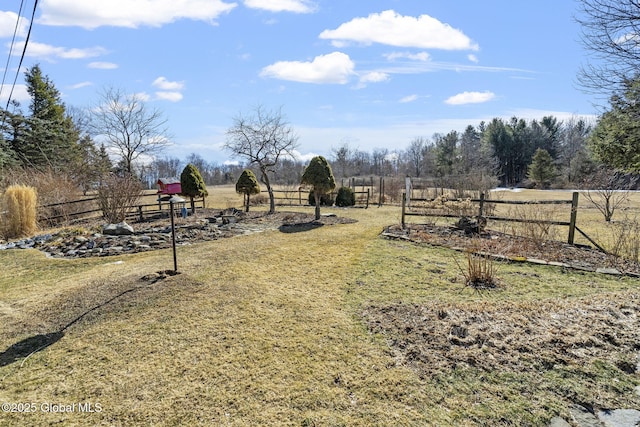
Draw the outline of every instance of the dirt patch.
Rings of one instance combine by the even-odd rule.
[[[439,304],[409,305],[402,303],[384,307],[371,306],[364,311],[363,315],[369,329],[386,337],[400,364],[409,366],[424,377],[455,368],[472,367],[486,371],[541,372],[557,367],[591,364],[597,360],[609,362],[625,373],[636,373],[640,346],[640,293],[629,293],[622,295],[599,296],[586,299],[567,301],[512,303],[507,305],[490,303],[472,306]]]

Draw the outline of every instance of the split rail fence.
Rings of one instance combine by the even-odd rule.
[[[496,221],[509,222],[542,224],[568,227],[567,243],[574,244],[576,232],[580,234],[601,251],[606,251],[600,246],[576,225],[579,196],[579,192],[572,192],[572,200],[535,200],[527,201],[505,200],[495,200],[486,198],[484,193],[480,193],[480,198],[460,199],[448,198],[439,200],[446,202],[460,203],[469,202],[477,204],[477,217],[482,217],[487,220]],[[490,215],[486,215],[487,211],[494,212],[489,206],[500,204],[534,206],[539,205],[566,205],[570,207],[568,217],[569,221],[563,221],[533,218],[535,219]],[[402,210],[401,223],[403,228],[405,228],[408,217],[442,217],[459,218],[464,215],[458,213],[432,212],[428,211],[437,209],[425,209],[420,207],[420,203],[432,203],[439,199],[429,198],[413,198],[405,191],[402,196]]]

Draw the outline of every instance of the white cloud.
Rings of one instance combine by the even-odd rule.
[[[39,4],[41,15],[38,21],[41,24],[59,26],[77,26],[89,29],[93,29],[103,26],[110,26],[136,28],[142,26],[158,27],[182,19],[198,20],[213,23],[221,14],[228,13],[238,5],[234,3],[226,3],[220,0],[135,0],[84,1],[70,0],[41,0]]]
[[[85,49],[60,47],[50,45],[31,41],[27,47],[26,56],[39,58],[44,60],[63,59],[82,59],[100,56],[106,54],[107,50],[101,47],[83,48]],[[24,49],[24,42],[18,42],[14,50],[14,54],[19,54]]]
[[[184,82],[168,81],[165,77],[161,76],[154,80],[152,85],[164,91],[178,91],[184,89]]]
[[[400,103],[408,103],[416,101],[418,99],[418,95],[414,94],[406,96],[399,100]]]
[[[477,50],[478,46],[471,41],[463,32],[437,20],[426,14],[418,17],[402,16],[391,9],[377,14],[371,14],[365,18],[356,18],[341,25],[336,30],[325,30],[318,36],[322,39],[332,40],[335,45],[341,46],[349,42],[355,42],[368,45],[374,43],[402,47],[408,47],[453,50]]]
[[[479,61],[479,60],[476,55],[472,54],[469,54],[467,57],[469,61],[473,62],[474,63],[478,63]]]
[[[455,95],[445,100],[445,103],[451,105],[455,105],[474,104],[487,102],[495,98],[495,94],[489,91],[479,92],[469,92],[465,91],[465,92]]]
[[[184,98],[183,97],[182,93],[175,91],[160,91],[156,92],[156,98],[160,100],[164,100],[172,102],[176,102],[180,101]]]
[[[70,86],[70,89],[79,89],[85,87],[92,86],[93,84],[92,82],[86,81],[85,82],[81,82]]]
[[[334,52],[329,54],[315,57],[312,62],[286,61],[280,61],[266,67],[259,73],[263,77],[268,77],[298,82],[322,84],[346,84],[353,73],[355,65],[348,55],[340,52]]]
[[[22,84],[16,84],[11,95],[11,99],[19,102],[26,102],[31,100],[31,97],[28,92],[26,85]],[[2,85],[0,88],[0,102],[4,104],[2,107],[5,106],[11,91],[11,85]]]
[[[89,67],[87,68],[98,69],[117,69],[118,65],[114,63],[106,62],[92,62],[87,65]]]
[[[26,36],[27,29],[29,22],[28,20],[22,17],[18,17],[18,14],[10,11],[0,11],[0,38],[13,37],[15,30],[17,37],[22,37]],[[16,22],[17,24],[17,32],[16,29]]]
[[[316,11],[316,6],[309,1],[301,0],[244,0],[244,5],[249,8],[267,10],[273,12],[282,12],[305,13],[311,13]]]
[[[422,61],[424,62],[430,60],[430,55],[426,52],[413,53],[407,52],[394,52],[387,54],[383,55],[387,60],[392,61],[403,58],[418,61]]]
[[[388,81],[390,77],[389,74],[382,72],[377,71],[373,71],[365,74],[360,78],[360,82],[363,83],[375,83],[379,82]]]

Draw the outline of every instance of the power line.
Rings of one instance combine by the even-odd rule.
[[[9,52],[2,79],[0,86],[0,95],[4,87],[5,82],[7,74],[9,69],[11,56],[12,56],[16,38],[22,14],[24,4],[24,0],[21,0],[15,27],[14,28],[13,36],[10,45]]]
[[[5,110],[9,111],[8,110],[12,95],[15,88],[20,71],[26,52],[27,47],[32,29],[36,11],[38,2],[38,0],[35,0],[32,12],[28,30],[19,62],[14,80],[12,84],[11,89],[9,93]],[[18,17],[18,21],[16,24],[16,32],[17,30],[20,18],[20,13]],[[24,0],[21,0],[20,12],[21,12]],[[13,40],[12,42],[12,49],[13,47]],[[15,31],[14,33],[14,39],[15,37]],[[4,83],[4,77],[3,79],[3,85]]]

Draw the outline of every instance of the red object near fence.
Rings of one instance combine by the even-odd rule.
[[[157,180],[158,190],[158,195],[172,195],[181,193],[181,184],[179,179],[175,178],[161,178]]]

